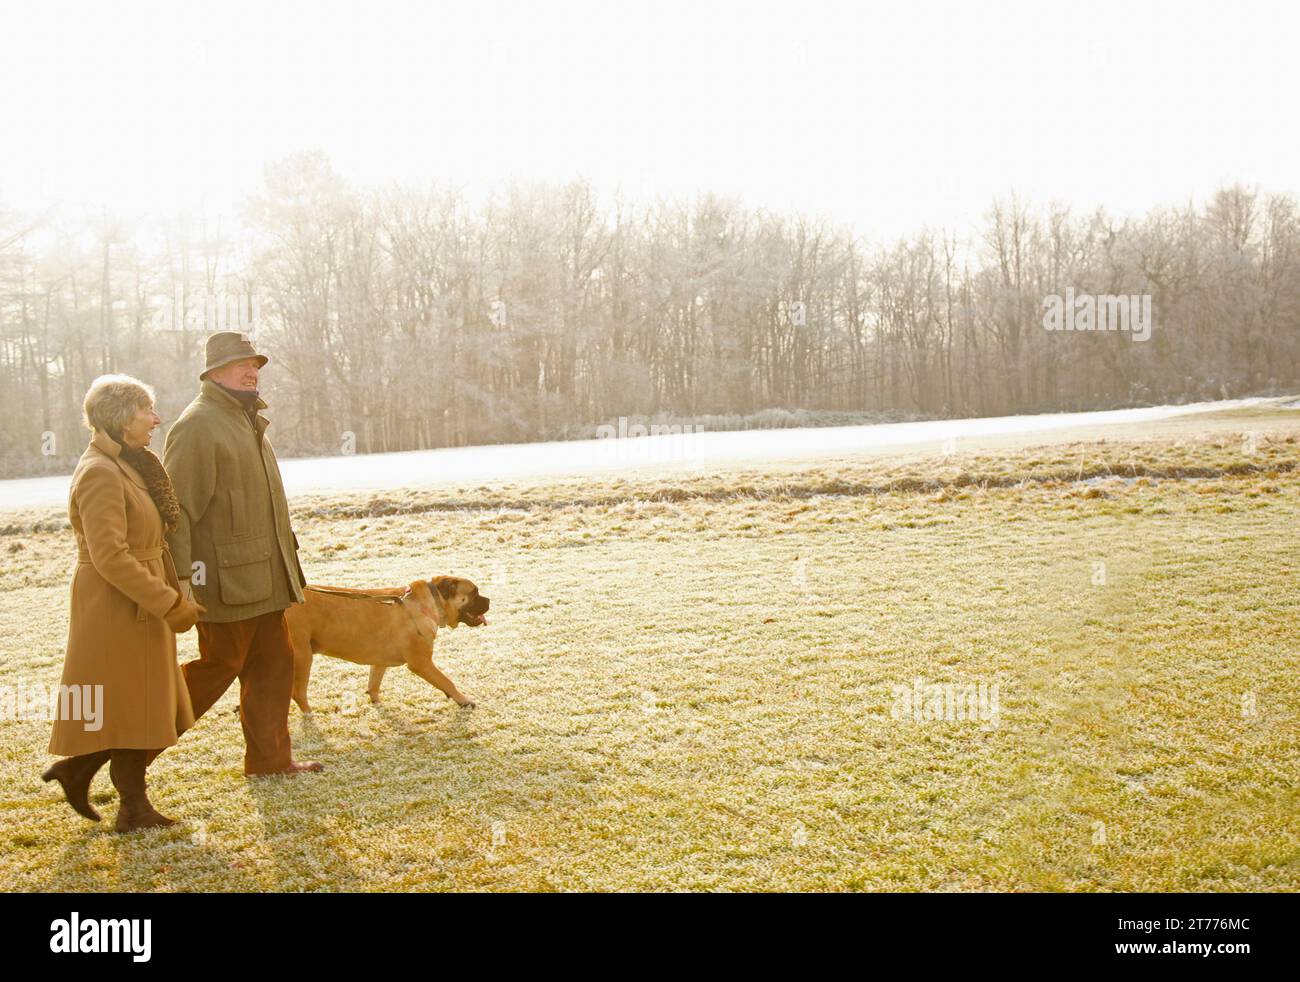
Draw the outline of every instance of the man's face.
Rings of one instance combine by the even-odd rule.
[[[250,391],[257,391],[259,376],[259,359],[250,357],[221,367],[210,372],[207,377],[220,384],[229,388]]]

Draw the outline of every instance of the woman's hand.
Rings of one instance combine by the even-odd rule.
[[[206,613],[206,609],[196,601],[191,601],[182,594],[178,594],[177,602],[167,611],[164,618],[169,627],[176,633],[186,633],[196,624],[200,615]]]

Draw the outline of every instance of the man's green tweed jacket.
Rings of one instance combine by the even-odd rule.
[[[190,577],[196,599],[207,608],[201,622],[229,622],[247,619],[303,602],[305,581],[297,556],[298,542],[290,526],[289,511],[276,456],[264,433],[270,421],[258,412],[256,425],[237,399],[213,381],[204,379],[198,396],[182,413],[167,433],[162,459],[182,508],[178,529],[166,537],[179,577]],[[255,409],[265,409],[268,405],[259,398]]]

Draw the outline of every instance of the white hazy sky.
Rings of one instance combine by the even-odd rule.
[[[396,180],[457,185],[476,197],[515,181],[587,179],[600,191],[638,199],[716,191],[755,206],[822,217],[880,242],[928,226],[970,232],[995,197],[1015,192],[1034,205],[1061,200],[1083,211],[1102,204],[1121,215],[1207,196],[1217,185],[1238,180],[1268,191],[1297,191],[1300,157],[1293,103],[1300,88],[1296,3],[1165,2],[893,3],[840,2],[724,3],[626,0],[507,2],[70,2],[6,0],[0,10],[0,208],[34,211],[53,205],[128,216],[225,214],[259,184],[264,165],[298,149],[323,149],[346,179],[362,186]]]

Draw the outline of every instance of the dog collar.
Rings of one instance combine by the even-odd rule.
[[[411,618],[419,634],[431,642],[435,639],[437,630],[441,626],[435,612],[431,613],[409,588],[398,600]],[[424,622],[425,618],[433,623],[433,632],[431,633]]]

